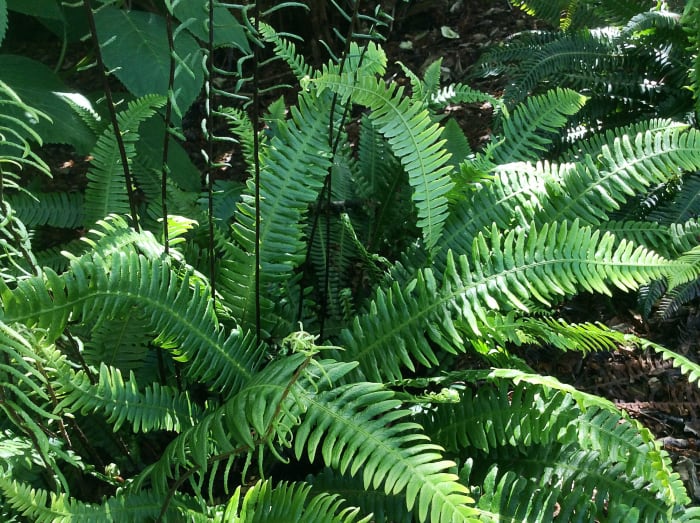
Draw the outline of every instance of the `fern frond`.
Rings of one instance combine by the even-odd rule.
[[[664,295],[665,286],[659,285],[660,290],[657,294],[651,295],[649,302],[651,301],[645,309],[645,314],[649,314],[653,305],[657,303],[657,309],[654,314],[655,318],[665,321],[670,319],[680,310],[682,306],[699,297],[700,297],[700,278],[677,286]]]
[[[494,160],[501,164],[517,161],[537,160],[542,157],[542,153],[547,151],[552,142],[552,137],[562,129],[568,123],[568,117],[577,113],[584,105],[586,98],[578,93],[569,89],[556,88],[541,95],[528,98],[525,102],[516,106],[511,116],[504,116],[501,120],[503,128],[503,142],[499,143],[492,151]]]
[[[264,23],[259,23],[259,30],[264,40],[274,45],[275,55],[286,62],[298,80],[301,80],[306,77],[311,77],[314,73],[313,68],[307,64],[302,54],[298,52],[294,43],[284,38],[277,33],[272,26]]]
[[[271,302],[280,299],[274,289],[287,280],[294,269],[303,262],[306,246],[304,230],[304,218],[310,206],[317,198],[330,167],[330,146],[326,138],[327,122],[318,117],[318,112],[326,112],[329,101],[302,95],[299,99],[299,107],[292,110],[292,119],[286,123],[284,130],[271,141],[263,159],[260,176],[261,203],[260,207],[261,225],[258,234],[262,264],[260,270],[261,288],[250,285],[255,271],[255,211],[252,198],[254,187],[252,179],[248,183],[248,189],[237,209],[233,228],[240,250],[234,259],[226,260],[221,265],[220,291],[227,301],[237,321],[247,329],[255,325],[255,293],[260,291],[264,313],[271,310]],[[273,324],[269,322],[262,327],[269,329]],[[267,314],[268,322],[272,315]]]
[[[678,258],[679,268],[673,274],[669,275],[668,280],[669,290],[672,290],[673,288],[678,286],[700,278],[700,245],[698,245]]]
[[[29,227],[35,227],[45,225],[63,228],[79,228],[83,223],[83,198],[81,194],[76,192],[68,192],[39,193],[35,192],[31,194],[21,193],[8,195],[7,200],[15,210],[19,218]]]
[[[181,393],[172,388],[155,383],[139,392],[135,376],[131,373],[128,380],[124,380],[119,370],[101,363],[97,383],[92,383],[91,378],[82,370],[70,376],[65,375],[59,376],[60,386],[56,391],[60,401],[55,408],[56,412],[86,413],[99,411],[104,413],[107,423],[113,426],[115,433],[125,423],[129,423],[135,433],[157,430],[180,431],[195,424],[201,414],[198,407],[191,402],[187,393]]]
[[[44,120],[51,122],[51,118],[45,113],[36,109],[25,103],[9,85],[0,80],[0,137],[3,143],[3,152],[0,156],[0,168],[5,176],[11,173],[16,169],[21,169],[23,165],[30,166],[51,177],[49,166],[32,150],[30,140],[42,145],[42,138],[37,133],[25,120],[16,117],[11,114],[18,111],[29,121],[37,122]],[[4,181],[8,187],[16,187],[13,181],[10,185],[9,175]]]
[[[63,493],[58,494],[35,488],[10,478],[3,474],[0,478],[0,493],[5,499],[9,506],[18,514],[38,523],[48,523],[74,521],[104,521],[108,520],[130,522],[144,521],[156,518],[159,514],[162,502],[160,498],[148,492],[140,493],[132,493],[127,496],[118,496],[107,499],[102,505],[85,503],[75,499]],[[172,510],[167,514],[174,517],[176,512]]]
[[[306,479],[312,486],[312,492],[332,492],[341,496],[348,502],[361,508],[364,513],[372,513],[372,521],[379,523],[409,523],[413,521],[412,515],[407,509],[404,501],[399,495],[388,495],[383,491],[375,489],[364,489],[362,478],[343,475],[332,469],[328,468],[322,472]]]
[[[2,320],[6,322],[16,322],[47,329],[47,339],[54,340],[61,334],[69,319],[79,319],[86,325],[98,318],[118,317],[131,308],[148,301],[151,310],[150,327],[154,333],[154,342],[172,350],[176,359],[187,363],[187,375],[207,381],[213,389],[234,391],[250,378],[260,359],[261,353],[251,335],[236,330],[228,334],[219,326],[209,294],[200,279],[194,277],[191,270],[175,271],[165,259],[150,259],[125,249],[112,255],[108,261],[98,255],[89,255],[72,261],[70,270],[60,276],[47,269],[42,277],[24,280],[12,291],[6,288],[0,294],[3,309]]]
[[[667,257],[675,257],[692,247],[686,243],[688,239],[683,226],[675,227],[668,227],[652,221],[627,221],[621,222],[612,220],[602,223],[599,227],[601,230],[613,234],[616,238],[625,239],[653,250]],[[678,247],[682,241],[685,245],[679,251]]]
[[[404,88],[395,86],[386,86],[384,82],[373,77],[364,76],[356,80],[352,77],[327,74],[313,80],[320,95],[326,88],[338,93],[343,97],[371,109],[369,116],[380,133],[385,136],[394,154],[399,160],[408,174],[410,184],[413,189],[412,198],[418,213],[418,226],[422,231],[426,246],[429,251],[436,245],[448,214],[446,195],[454,185],[449,176],[451,168],[447,163],[448,155],[441,147],[444,141],[440,139],[439,125],[433,123],[424,105],[402,96]]]
[[[325,464],[353,476],[361,471],[364,488],[383,488],[387,494],[403,494],[408,510],[415,509],[419,521],[447,522],[452,521],[478,521],[478,512],[472,508],[468,490],[457,481],[457,476],[447,471],[455,464],[442,458],[439,447],[428,442],[427,437],[418,432],[419,425],[404,420],[410,412],[396,409],[401,403],[392,398],[393,394],[376,383],[354,383],[349,385],[338,387],[310,399],[307,412],[296,433],[294,445],[296,457],[307,454],[311,460],[319,453]]]
[[[700,7],[695,1],[691,1],[686,4],[680,21],[691,43],[696,50],[700,44]],[[694,67],[689,72],[692,88],[694,92],[695,109],[696,115],[700,113],[700,56],[696,53],[693,63]]]
[[[227,509],[227,521],[234,523],[273,521],[295,521],[309,523],[367,523],[371,520],[371,516],[367,516],[358,521],[359,509],[354,507],[343,507],[345,501],[337,495],[321,493],[310,498],[311,486],[307,484],[283,482],[273,487],[270,480],[259,481],[248,490],[239,505],[240,491],[239,486]]]
[[[496,98],[489,94],[474,89],[464,84],[457,83],[436,90],[430,97],[428,101],[430,104],[439,107],[444,107],[450,104],[465,103],[488,102],[492,104],[497,112],[503,110],[503,102],[498,98]]]
[[[570,0],[558,0],[554,1],[538,0],[515,0],[510,2],[517,6],[531,16],[535,16],[546,21],[554,27],[559,26],[561,14],[566,8]]]
[[[649,185],[664,183],[682,170],[695,171],[700,165],[700,133],[693,129],[675,127],[659,132],[645,132],[632,137],[624,135],[617,138],[608,146],[603,146],[600,155],[595,159],[587,156],[560,175],[564,194],[569,194],[569,198],[551,199],[552,205],[538,213],[538,219],[551,220],[580,217],[593,225],[605,220],[606,213],[618,208],[619,204],[635,194],[646,192]]]
[[[23,222],[18,219],[12,206],[7,201],[0,201],[0,262],[0,281],[10,284],[21,279],[37,274],[37,266],[36,258],[33,252],[29,234]]]
[[[561,492],[559,487],[554,486],[544,489],[538,484],[521,475],[509,470],[502,473],[497,465],[493,465],[484,478],[479,484],[481,495],[476,497],[476,505],[480,510],[492,514],[494,520],[512,523],[523,521],[539,522],[543,523],[554,517],[557,510],[556,504]],[[460,476],[465,482],[469,482],[471,478],[471,460],[469,460],[460,471]]]
[[[148,327],[150,322],[149,318],[141,311],[135,309],[127,311],[120,317],[103,319],[90,329],[89,337],[85,342],[83,356],[89,365],[99,366],[103,363],[125,372],[138,368],[142,365],[148,351],[148,343],[152,340],[153,336]]]
[[[437,364],[434,350],[427,337],[447,351],[464,350],[459,329],[479,338],[481,325],[488,324],[488,310],[514,310],[529,311],[529,302],[537,302],[546,306],[563,296],[570,296],[582,290],[610,294],[610,285],[624,290],[635,289],[641,284],[665,275],[677,269],[677,264],[643,248],[624,241],[616,245],[613,235],[601,235],[575,222],[570,225],[566,223],[532,227],[525,231],[510,231],[506,235],[494,227],[488,235],[479,234],[474,242],[471,262],[465,255],[455,259],[449,251],[442,283],[438,283],[433,272],[427,269],[420,272],[417,278],[403,287],[395,285],[387,291],[379,290],[370,306],[369,312],[357,318],[352,327],[341,334],[345,351],[339,358],[359,361],[361,369],[367,377],[396,379],[401,377],[400,364],[413,370],[415,362],[428,366]]]
[[[687,377],[688,381],[692,383],[700,381],[700,364],[699,364],[680,354],[670,350],[660,345],[641,338],[636,338],[635,342],[645,349],[649,349],[659,354],[663,360],[670,361],[675,368],[679,368],[683,374]]]
[[[590,89],[595,85],[615,84],[617,89],[624,87],[637,90],[638,86],[620,76],[629,66],[618,46],[618,33],[612,30],[604,31],[594,31],[585,30],[574,33],[565,33],[552,35],[549,42],[533,47],[528,41],[520,51],[525,51],[525,57],[512,72],[512,81],[505,91],[506,104],[510,107],[523,101],[527,95],[535,92],[538,86],[556,78],[567,78],[566,86],[576,90]],[[494,66],[489,64],[489,60],[495,59],[496,63],[503,59],[499,57],[499,50],[495,50],[492,57],[487,54],[482,60],[482,68],[487,69]],[[602,77],[599,71],[604,71],[606,76]]]
[[[689,174],[682,179],[680,187],[673,193],[669,199],[663,201],[650,212],[647,218],[648,220],[667,224],[685,222],[691,219],[700,217],[700,175],[697,172]]]
[[[550,396],[547,377],[528,375],[509,370],[491,372],[491,376],[516,376],[542,380],[538,386],[518,384],[512,392],[500,379],[496,386],[480,386],[474,396],[467,390],[460,403],[438,404],[434,415],[425,415],[428,433],[436,435],[438,443],[442,441],[440,435],[448,437],[447,446],[459,455],[473,448],[490,453],[500,453],[499,449],[510,448],[508,461],[515,472],[533,478],[543,488],[563,486],[558,500],[563,507],[578,505],[578,501],[567,500],[568,484],[574,482],[587,493],[595,492],[594,500],[599,512],[606,503],[611,509],[619,502],[634,507],[642,514],[653,514],[651,520],[687,503],[688,499],[678,475],[672,471],[670,460],[648,430],[628,419],[613,406],[601,404],[595,396],[585,395],[584,400],[593,399],[574,406],[574,393],[581,398],[583,394],[568,386],[572,393],[563,394],[558,386]],[[638,491],[637,481],[643,481],[650,494]],[[548,455],[546,459],[540,459],[537,446]],[[524,499],[522,510],[531,505],[530,500]],[[592,467],[591,460],[599,463]]]
[[[126,186],[117,141],[111,128],[105,130],[98,140],[92,153],[93,160],[87,174],[88,182],[85,194],[84,210],[86,223],[92,224],[111,213],[124,214],[129,213],[129,206]],[[166,97],[155,95],[150,95],[129,102],[127,109],[119,113],[117,117],[128,160],[132,160],[136,152],[136,144],[139,138],[139,125],[145,120],[155,114],[156,109],[165,105]]]
[[[570,396],[559,393],[549,396],[542,396],[541,391],[538,387],[526,387],[519,385],[511,392],[506,382],[501,382],[498,387],[486,386],[481,387],[474,393],[468,388],[464,390],[458,403],[441,404],[417,418],[433,441],[441,445],[453,455],[462,455],[462,449],[473,449],[488,453],[499,447],[508,445],[521,449],[535,445],[547,445],[557,440],[559,433],[575,420],[578,413],[574,406],[575,402]],[[519,426],[526,430],[517,430],[514,426]]]

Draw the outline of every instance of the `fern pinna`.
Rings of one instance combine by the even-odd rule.
[[[503,101],[460,84],[440,86],[440,62],[427,67],[423,78],[406,69],[411,91],[383,81],[388,61],[379,43],[360,38],[361,19],[372,36],[385,19],[382,12],[364,13],[356,2],[334,3],[339,19],[351,20],[344,53],[321,66],[308,64],[284,31],[276,32],[266,18],[250,24],[250,5],[165,2],[176,39],[201,39],[209,73],[218,71],[218,47],[232,42],[236,66],[220,74],[237,82],[229,93],[211,82],[208,100],[227,105],[243,98],[252,46],[267,46],[290,66],[299,91],[294,105],[275,100],[258,122],[241,106],[206,108],[207,140],[237,145],[244,165],[236,179],[212,179],[221,164],[209,155],[208,179],[203,181],[175,140],[162,166],[165,133],[183,134],[160,121],[164,105],[183,111],[175,74],[165,92],[138,93],[116,113],[139,200],[139,232],[129,222],[130,207],[115,134],[100,123],[104,115],[83,111],[95,132],[94,160],[84,193],[39,192],[40,209],[3,170],[0,305],[0,515],[6,520],[387,521],[700,521],[667,453],[647,429],[606,400],[536,372],[512,352],[514,347],[545,346],[584,353],[633,344],[671,361],[691,383],[700,378],[699,364],[660,345],[592,323],[573,323],[558,317],[559,306],[576,294],[651,289],[658,284],[681,294],[699,278],[696,200],[686,190],[697,185],[700,134],[686,124],[660,118],[642,119],[598,132],[570,133],[596,99],[566,87]],[[486,148],[473,152],[459,127],[441,113],[446,104],[488,100],[497,108],[494,137]],[[0,150],[0,169],[23,164],[45,167],[32,151],[35,134],[11,117],[0,119],[11,148]],[[48,225],[63,229],[88,228],[80,241],[44,246],[35,232]],[[644,215],[626,210],[668,186],[669,198]],[[42,117],[8,87],[2,91],[5,104]],[[172,42],[160,64],[188,64]],[[564,16],[567,31],[580,25],[570,1]],[[119,20],[132,15],[103,8],[96,15]]]

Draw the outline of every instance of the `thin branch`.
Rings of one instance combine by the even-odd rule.
[[[118,121],[116,109],[113,99],[112,93],[108,78],[108,73],[103,61],[93,11],[91,5],[90,0],[82,0],[84,5],[89,28],[93,42],[98,67],[102,79],[105,96],[112,126],[118,147],[123,170],[125,178],[126,187],[134,229],[139,233],[140,230],[135,196],[134,194],[133,183],[125,147]]]
[[[253,75],[252,83],[253,91],[252,106],[253,148],[254,182],[255,186],[255,283],[255,327],[257,340],[261,340],[261,328],[260,271],[261,261],[260,228],[261,224],[260,207],[260,169],[259,152],[260,146],[258,133],[260,116],[259,111],[259,73],[258,69],[259,63],[259,47],[258,42],[259,34],[260,2],[256,0],[253,13],[255,38],[252,61]]]

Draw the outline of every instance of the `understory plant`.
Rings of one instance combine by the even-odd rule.
[[[441,85],[439,61],[420,76],[406,69],[410,88],[384,80],[388,60],[379,42],[385,16],[356,2],[337,2],[339,48],[326,41],[331,57],[324,65],[309,64],[290,35],[273,27],[261,6],[172,0],[148,12],[106,2],[83,6],[98,65],[119,75],[126,94],[105,83],[106,107],[67,95],[61,99],[93,135],[83,143],[94,156],[82,191],[36,190],[20,167],[49,172],[37,153],[42,119],[52,119],[52,106],[42,112],[8,82],[0,84],[0,130],[5,142],[0,159],[2,275],[0,288],[0,515],[6,521],[553,521],[700,521],[667,453],[649,430],[608,401],[536,372],[512,350],[540,346],[585,353],[631,344],[659,353],[693,383],[700,379],[700,365],[659,345],[594,323],[571,323],[558,312],[567,299],[583,292],[631,291],[658,279],[672,289],[698,277],[698,224],[691,220],[670,223],[612,219],[617,211],[664,184],[685,183],[700,166],[700,133],[688,124],[656,117],[601,131],[568,134],[570,122],[595,100],[568,87],[543,90],[512,105],[462,84]],[[446,105],[487,100],[495,106],[498,133],[483,150],[473,152],[457,123],[443,117]],[[203,85],[204,177],[179,146],[193,90]],[[138,84],[138,55],[109,53],[123,30],[131,35],[130,45],[146,44],[161,72],[157,82]],[[274,98],[262,82],[270,57],[289,68],[294,99]],[[45,227],[83,231],[80,239],[41,245]],[[223,146],[236,152],[235,176],[217,178]],[[0,23],[9,5],[0,0]]]
[[[551,2],[518,0],[512,3],[549,24],[550,29],[521,32],[485,53],[473,69],[476,76],[499,76],[505,80],[504,104],[511,106],[521,102],[527,97],[550,89],[552,85],[574,89],[590,98],[585,108],[572,118],[557,138],[567,150],[576,137],[613,132],[617,128],[656,119],[663,125],[669,120],[697,126],[697,41],[700,24],[696,2],[592,2]],[[696,231],[700,212],[700,181],[695,171],[687,175],[654,184],[652,188],[633,197],[611,215],[614,222],[637,221],[643,231],[657,224]],[[684,304],[700,295],[700,280],[693,278],[670,289],[663,279],[642,286],[638,304],[643,313],[656,319],[669,319]],[[636,240],[668,256],[671,244],[664,239],[662,245],[643,239],[650,234],[642,231]]]

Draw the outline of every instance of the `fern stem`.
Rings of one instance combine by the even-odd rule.
[[[168,95],[165,108],[164,123],[165,130],[164,135],[162,157],[161,186],[161,199],[163,223],[163,240],[165,255],[169,254],[168,212],[167,203],[167,182],[169,171],[168,159],[170,138],[170,131],[174,93],[175,71],[173,24],[172,15],[172,5],[170,0],[166,0],[166,14],[165,12],[167,40],[168,38],[169,60]]]
[[[85,8],[89,28],[94,47],[98,67],[103,83],[103,88],[112,126],[117,144],[124,174],[131,215],[135,232],[140,232],[138,216],[132,178],[129,166],[126,150],[118,122],[116,109],[109,83],[107,70],[103,61],[93,11],[90,0],[83,0],[83,4]]]
[[[214,4],[215,0],[209,0],[208,5],[208,28],[207,59],[206,64],[207,74],[206,93],[207,97],[206,110],[207,145],[207,190],[208,212],[208,231],[209,239],[208,244],[209,266],[209,275],[211,287],[211,294],[212,300],[216,300],[216,272],[214,236],[214,215],[213,186],[214,164],[213,160],[214,150],[214,117],[212,106],[214,99],[214,87],[212,81],[214,77]]]
[[[255,271],[254,275],[255,281],[255,321],[256,337],[259,342],[261,338],[261,326],[260,273],[261,261],[260,228],[261,223],[260,208],[260,171],[259,150],[260,146],[258,133],[260,116],[259,111],[259,74],[258,70],[259,64],[259,28],[260,8],[259,1],[255,1],[253,12],[253,20],[255,36],[252,60],[253,73],[252,82],[253,91],[252,104],[253,154],[253,158],[255,193]]]

